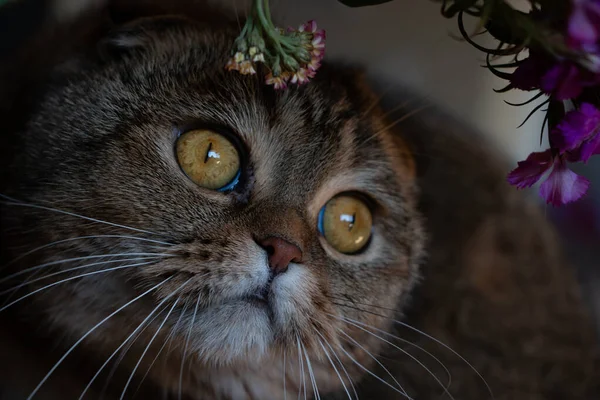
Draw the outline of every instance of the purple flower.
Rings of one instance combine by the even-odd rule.
[[[573,6],[568,23],[568,36],[567,41],[569,46],[576,49],[591,52],[597,51],[597,43],[600,38],[600,0],[572,0]]]
[[[540,185],[540,195],[549,203],[555,206],[559,206],[579,199],[587,192],[590,183],[588,179],[575,173],[567,168],[566,163],[562,157],[557,157],[552,171],[546,180]]]
[[[551,151],[548,150],[544,152],[535,152],[530,154],[525,161],[518,162],[517,168],[510,172],[507,179],[509,183],[515,186],[519,189],[530,187],[538,181],[547,170],[551,168],[553,163]]]
[[[529,155],[525,161],[518,162],[517,168],[510,172],[507,178],[508,182],[520,189],[526,188],[531,186],[537,182],[550,170],[549,174],[542,184],[539,192],[541,196],[548,203],[557,206],[572,202],[579,199],[587,192],[590,182],[584,177],[576,174],[567,168],[566,159],[566,155],[554,155],[551,149],[544,152],[536,152]]]
[[[581,94],[584,86],[587,86],[591,83],[586,82],[585,76],[581,72],[578,66],[569,61],[562,61],[549,69],[541,78],[540,83],[540,87],[546,94],[550,94],[557,100],[565,100],[577,97]]]
[[[559,61],[543,54],[531,51],[529,57],[521,62],[517,69],[512,74],[510,80],[514,87],[523,90],[533,90],[538,89],[558,100],[565,100],[575,98],[580,95],[585,87],[592,86],[600,83],[600,75],[596,75],[567,60]]]
[[[600,153],[600,110],[591,104],[587,103],[582,103],[578,110],[572,111],[566,114],[562,121],[554,128],[550,134],[552,145],[558,149],[561,153],[570,152],[570,161],[580,161],[587,162],[592,155]]]
[[[510,80],[512,84],[515,88],[528,91],[531,90],[539,89],[541,78],[552,66],[553,60],[548,57],[532,51],[530,51],[529,57],[521,62],[517,69],[512,74]]]

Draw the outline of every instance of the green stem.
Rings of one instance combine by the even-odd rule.
[[[261,25],[262,25],[261,29],[268,37],[279,52],[295,58],[295,53],[299,50],[299,45],[296,43],[290,43],[292,38],[281,36],[271,20],[269,6],[269,0],[254,0],[254,9]]]
[[[254,7],[257,15],[264,28],[267,32],[274,31],[275,27],[271,21],[270,16],[268,2],[270,0],[254,0]]]
[[[247,19],[238,38],[242,38],[246,35],[249,30],[251,30],[252,29],[248,28],[253,26],[253,23],[251,15],[248,15]]]
[[[268,21],[273,28],[274,26],[274,25],[271,18],[270,8],[269,4],[269,0],[264,0],[264,5],[265,15],[268,20]]]
[[[290,43],[288,40],[291,38],[281,37],[280,42],[283,46],[290,50],[294,53],[298,52],[296,51],[301,47],[296,43]]]

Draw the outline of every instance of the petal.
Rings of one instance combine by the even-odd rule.
[[[589,103],[584,102],[580,104],[579,110],[580,112],[585,115],[589,118],[594,117],[600,119],[600,110],[597,109],[594,105]]]
[[[585,9],[582,5],[576,5],[569,19],[568,28],[569,37],[580,43],[594,43],[598,38],[598,33],[595,26],[589,18]]]
[[[588,103],[582,103],[579,109],[569,112],[551,133],[552,144],[562,152],[572,150],[581,145],[586,141],[594,139],[600,129],[600,111],[592,105]]]
[[[539,87],[540,80],[540,76],[542,76],[546,69],[545,63],[533,52],[527,59],[523,60],[511,76],[510,81],[517,88],[523,90],[532,90]]]
[[[576,97],[580,94],[583,88],[579,71],[576,66],[567,62],[563,62],[563,63],[556,65],[543,75],[540,82],[540,86],[545,93],[552,94],[556,100],[564,100]]]
[[[587,192],[590,183],[588,179],[575,173],[568,169],[564,161],[559,161],[544,183],[540,187],[540,195],[546,202],[555,206],[559,206],[565,204],[578,200]]]
[[[550,149],[543,152],[534,152],[529,155],[526,160],[518,162],[518,166],[507,175],[507,180],[510,184],[515,186],[520,189],[530,187],[540,180],[544,173],[552,167],[553,157]]]
[[[314,33],[317,29],[317,24],[315,20],[311,20],[301,25],[298,30],[300,32],[305,32]]]
[[[239,71],[240,67],[240,65],[232,59],[229,59],[225,67],[228,71],[237,70]]]
[[[580,147],[579,157],[580,161],[584,162],[584,163],[588,161],[591,156],[600,153],[600,135],[596,134],[592,139],[583,143]]]

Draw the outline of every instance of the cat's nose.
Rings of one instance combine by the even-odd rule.
[[[283,239],[276,237],[268,237],[259,243],[268,253],[269,266],[274,273],[277,274],[285,272],[291,262],[302,262],[302,251],[295,245]]]

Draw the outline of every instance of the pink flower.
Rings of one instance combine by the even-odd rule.
[[[235,70],[239,70],[240,66],[234,59],[229,59],[225,67],[228,71]]]
[[[313,34],[313,38],[312,39],[311,44],[314,50],[312,51],[316,51],[320,53],[318,54],[324,53],[326,37],[326,34],[324,30],[319,30]]]
[[[249,60],[245,60],[240,63],[239,64],[239,69],[238,69],[240,73],[245,75],[250,74],[254,74],[257,72],[254,68],[254,63]]]
[[[262,62],[268,70],[273,71],[265,77],[265,83],[279,90],[287,88],[289,84],[304,84],[315,77],[325,53],[325,31],[318,28],[316,22],[312,20],[300,25],[297,29],[289,28],[285,30],[265,23],[268,18],[262,14],[265,10],[257,6],[258,2],[254,2],[253,8],[255,15],[250,15],[240,35],[235,41],[235,49],[233,55],[227,62],[225,66],[227,70],[236,70],[243,74],[256,74],[257,64]]]
[[[313,57],[309,63],[307,65],[307,69],[312,72],[315,73],[320,68],[321,64],[320,60],[314,57]]]
[[[311,20],[301,25],[298,30],[300,32],[304,32],[311,35],[309,36],[310,43],[307,49],[311,55],[311,63],[313,59],[317,62],[321,60],[324,56],[325,50],[326,32],[322,29],[317,29],[317,25],[315,21]],[[313,70],[316,71],[316,68]]]
[[[271,73],[267,74],[265,82],[269,85],[273,85],[276,90],[279,90],[287,88],[287,83],[290,77],[289,73],[285,72],[284,72],[280,74],[280,75],[276,77]]]
[[[315,76],[313,75],[314,71],[310,72],[310,71],[304,68],[301,68],[293,74],[291,79],[290,82],[296,84],[301,85],[309,82],[310,78]]]
[[[510,172],[507,178],[508,182],[520,189],[530,187],[540,180],[548,172],[550,172],[540,187],[539,193],[546,202],[556,206],[572,202],[579,199],[587,192],[590,182],[584,177],[576,174],[567,168],[566,159],[568,154],[558,155],[554,155],[551,149],[544,152],[538,152],[530,154],[525,161],[518,162],[517,168]]]
[[[298,29],[298,31],[301,32],[315,33],[317,30],[317,24],[315,20],[310,20],[302,24]]]

